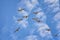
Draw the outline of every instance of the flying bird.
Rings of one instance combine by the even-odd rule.
[[[50,31],[50,29],[45,29],[48,31]]]
[[[18,11],[20,12],[25,9],[22,8],[19,8]]]
[[[23,18],[28,18],[28,16],[23,16]]]
[[[17,21],[19,22],[23,20],[24,19],[18,19]]]
[[[38,14],[40,12],[33,12],[33,14]]]
[[[53,36],[57,37],[60,36],[60,31],[59,33],[57,33]]]
[[[56,37],[59,35],[57,34],[53,35]]]
[[[31,18],[37,22],[41,22],[42,21],[38,19],[40,18]]]
[[[14,32],[18,32],[20,28],[19,26]]]

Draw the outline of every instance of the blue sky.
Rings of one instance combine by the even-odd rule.
[[[56,0],[55,1],[53,0],[51,2],[54,1],[52,5],[49,4],[50,1],[45,1],[45,0],[38,0],[38,3],[37,4],[31,4],[35,6],[31,6],[31,7],[29,7],[30,5],[28,5],[26,6],[25,1],[23,0],[20,2],[20,0],[0,0],[0,40],[60,40],[59,38],[60,38],[60,36],[59,37],[54,37],[54,34],[59,33],[60,32],[60,29],[59,28],[60,28],[59,24],[60,25],[60,21],[59,20],[60,20],[60,16],[59,15],[60,15],[60,9],[59,9],[59,5],[58,5],[60,3],[56,2],[55,6],[54,4]],[[34,18],[34,17],[41,17],[39,16],[40,15],[43,17],[41,19],[43,21],[42,23],[38,23],[32,20],[32,18]],[[19,23],[19,22],[16,22],[16,21],[18,18],[22,18],[22,16],[26,16],[26,15],[29,15],[29,17],[27,19],[23,19],[24,20]],[[49,36],[46,35],[46,36],[44,36],[45,35],[45,33],[43,33],[41,34],[42,31],[42,29],[45,29],[45,27],[52,30],[51,31],[47,32]],[[19,9],[19,7],[21,7],[24,8],[26,11],[23,10],[23,12],[22,12],[23,14],[20,14],[17,10]],[[35,15],[33,14],[34,11],[37,11],[37,10],[40,11],[40,9],[39,8],[41,8],[42,11],[40,12],[41,14]],[[15,33],[14,32],[18,27],[20,27],[19,31]],[[29,3],[29,1],[26,1],[27,4]],[[27,23],[27,26],[24,24]],[[28,14],[24,14],[24,12]],[[56,6],[58,7],[55,9]],[[39,26],[42,26],[42,27],[39,27]],[[27,6],[29,6],[27,7]],[[27,2],[28,2],[28,3]],[[43,15],[43,16],[42,16]],[[58,16],[57,15],[58,15]],[[40,18],[39,18],[40,19]],[[20,24],[21,23],[21,24]],[[45,27],[44,27],[45,26]],[[42,34],[43,34],[43,35]],[[49,37],[49,38],[48,38]]]

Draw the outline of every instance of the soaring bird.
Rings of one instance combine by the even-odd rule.
[[[59,33],[57,33],[53,36],[57,37],[60,36],[60,31]]]
[[[19,8],[18,11],[20,12],[25,9],[22,8]]]
[[[18,22],[23,20],[24,19],[19,19],[17,20]]]
[[[50,29],[45,29],[48,31],[50,31]]]
[[[20,28],[19,26],[14,32],[18,32]]]
[[[31,18],[37,22],[41,22],[42,21],[38,19],[40,18]]]
[[[33,14],[38,14],[40,12],[33,12]]]
[[[23,16],[23,18],[28,18],[28,16]]]

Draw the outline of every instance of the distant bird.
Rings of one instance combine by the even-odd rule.
[[[48,31],[50,31],[50,29],[45,29]]]
[[[60,31],[59,33],[57,33],[53,36],[57,37],[60,36]]]
[[[18,22],[24,20],[22,19],[17,19]]]
[[[56,37],[59,35],[57,34],[53,35]]]
[[[33,12],[33,14],[38,14],[40,12]]]
[[[31,18],[37,22],[41,22],[42,21],[38,19],[40,18]]]
[[[28,16],[23,16],[23,18],[28,18]]]
[[[18,32],[20,28],[19,26],[14,32]]]
[[[22,8],[19,8],[18,11],[20,12],[25,9]]]

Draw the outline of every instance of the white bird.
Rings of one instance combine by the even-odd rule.
[[[18,22],[22,21],[24,19],[17,19]]]
[[[23,8],[19,8],[18,11],[20,12],[24,10]]]
[[[22,17],[24,18],[28,18],[28,15],[24,16]]]
[[[33,14],[38,14],[40,12],[33,12]]]
[[[31,18],[37,22],[43,22],[38,18]]]

